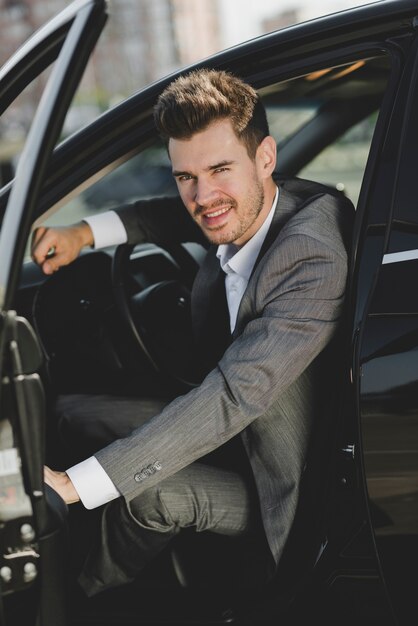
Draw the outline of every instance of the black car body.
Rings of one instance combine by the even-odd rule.
[[[157,393],[180,393],[186,384],[179,374],[188,325],[187,294],[203,252],[197,245],[162,250],[151,245],[87,251],[73,265],[48,278],[26,257],[27,244],[32,224],[75,222],[85,213],[94,212],[141,197],[174,193],[166,155],[152,124],[152,105],[172,76],[151,85],[110,110],[56,147],[66,111],[107,15],[101,0],[78,0],[28,43],[0,72],[0,107],[3,112],[20,91],[50,63],[55,63],[12,182],[0,189],[1,233],[0,237],[1,369],[0,462],[1,624],[52,626],[68,624],[305,624],[309,620],[330,624],[417,624],[418,612],[416,597],[418,549],[418,299],[413,276],[418,270],[418,213],[415,200],[418,133],[418,1],[386,0],[284,29],[222,52],[196,65],[227,69],[250,81],[262,95],[278,145],[278,180],[301,175],[336,187],[351,198],[357,209],[352,243],[343,348],[336,364],[340,371],[334,414],[316,428],[304,480],[299,510],[277,576],[267,587],[247,586],[241,589],[230,583],[241,557],[227,541],[184,541],[165,554],[134,584],[89,601],[81,597],[66,576],[68,557],[68,512],[63,502],[42,484],[42,463],[66,466],[57,446],[52,404],[57,394],[79,392],[138,393],[138,382]],[[83,539],[72,536],[73,548]]]

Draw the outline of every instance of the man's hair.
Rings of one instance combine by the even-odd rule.
[[[229,118],[236,135],[245,145],[249,156],[253,159],[260,143],[269,133],[269,129],[265,109],[256,91],[249,85],[237,77],[224,71],[204,69],[194,71],[173,81],[160,95],[154,109],[154,120],[160,135],[167,144],[170,139],[189,139],[196,133],[204,130],[213,122]]]

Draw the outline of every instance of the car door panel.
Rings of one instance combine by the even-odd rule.
[[[382,570],[395,611],[402,624],[418,610],[414,588],[417,584],[416,563],[418,556],[418,374],[418,299],[415,287],[418,268],[418,224],[415,195],[416,177],[412,159],[416,159],[416,148],[418,137],[418,126],[415,113],[417,105],[417,41],[411,48],[388,133],[387,143],[393,155],[399,155],[391,169],[382,157],[382,169],[392,180],[391,189],[386,201],[390,208],[390,217],[386,228],[380,225],[383,245],[369,294],[360,334],[359,349],[359,393],[364,469],[370,503],[371,519]],[[405,110],[404,115],[395,115],[398,106]]]
[[[0,614],[0,624],[10,626],[20,623],[61,626],[67,623],[67,613],[64,600],[65,514],[61,500],[44,488],[43,477],[45,422],[45,398],[39,373],[42,357],[36,336],[26,319],[18,317],[12,309],[28,234],[50,156],[59,136],[67,110],[92,50],[106,20],[105,3],[98,0],[76,0],[61,19],[54,21],[57,32],[46,28],[46,50],[52,55],[51,41],[62,43],[59,53],[35,116],[17,168],[15,180],[11,188],[0,236],[0,258],[1,262],[0,295],[1,320],[0,337],[1,405],[0,428],[1,490],[0,509],[1,531],[0,535],[1,555],[0,579],[4,610]],[[36,37],[36,46],[28,45],[27,71],[22,54],[3,69],[3,104],[8,102],[8,89],[12,90],[20,80],[23,87],[30,74],[34,57],[42,52],[42,42]],[[67,31],[63,37],[63,23],[70,22]],[[54,590],[54,599],[49,595]],[[15,598],[22,594],[20,601]]]

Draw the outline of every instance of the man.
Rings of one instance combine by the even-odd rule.
[[[152,241],[159,243],[196,239],[196,223],[211,245],[194,283],[192,299],[195,332],[202,359],[202,381],[196,388],[176,399],[150,419],[142,420],[140,401],[130,401],[130,411],[138,414],[136,430],[102,449],[92,457],[62,473],[46,469],[45,479],[69,503],[81,500],[88,509],[112,501],[103,510],[100,544],[92,549],[80,580],[88,595],[128,581],[185,526],[236,536],[262,531],[275,563],[280,559],[295,513],[301,478],[320,388],[315,386],[321,353],[335,335],[342,311],[347,271],[347,257],[344,240],[351,217],[351,204],[312,182],[292,181],[277,187],[272,176],[276,163],[276,144],[269,134],[265,111],[254,89],[226,72],[201,70],[175,80],[161,95],[155,109],[156,126],[166,142],[180,196],[188,212],[175,203],[145,202],[64,229],[38,229],[34,236],[33,257],[48,274],[76,258],[82,247],[101,243],[101,219],[107,219],[105,233],[117,233],[109,243]],[[242,444],[251,471],[240,467],[226,468],[207,464],[203,457],[233,439]],[[230,335],[225,337],[221,322],[213,325],[226,293]],[[112,404],[101,405],[100,411],[110,412]]]

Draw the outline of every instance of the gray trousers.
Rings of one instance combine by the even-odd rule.
[[[262,533],[257,494],[248,467],[236,463],[237,467],[221,467],[215,452],[214,456],[192,464],[127,503],[123,497],[104,506],[100,522],[100,531],[96,533],[79,580],[86,594],[90,596],[106,589],[132,582],[140,571],[176,537],[182,529],[191,528],[198,532],[207,531],[233,537],[261,537]],[[117,438],[125,435],[158,412],[164,405],[163,401],[101,396],[77,396],[60,397],[57,406],[60,432],[63,440],[70,449],[79,448],[82,441],[83,454],[93,454],[96,450]]]

